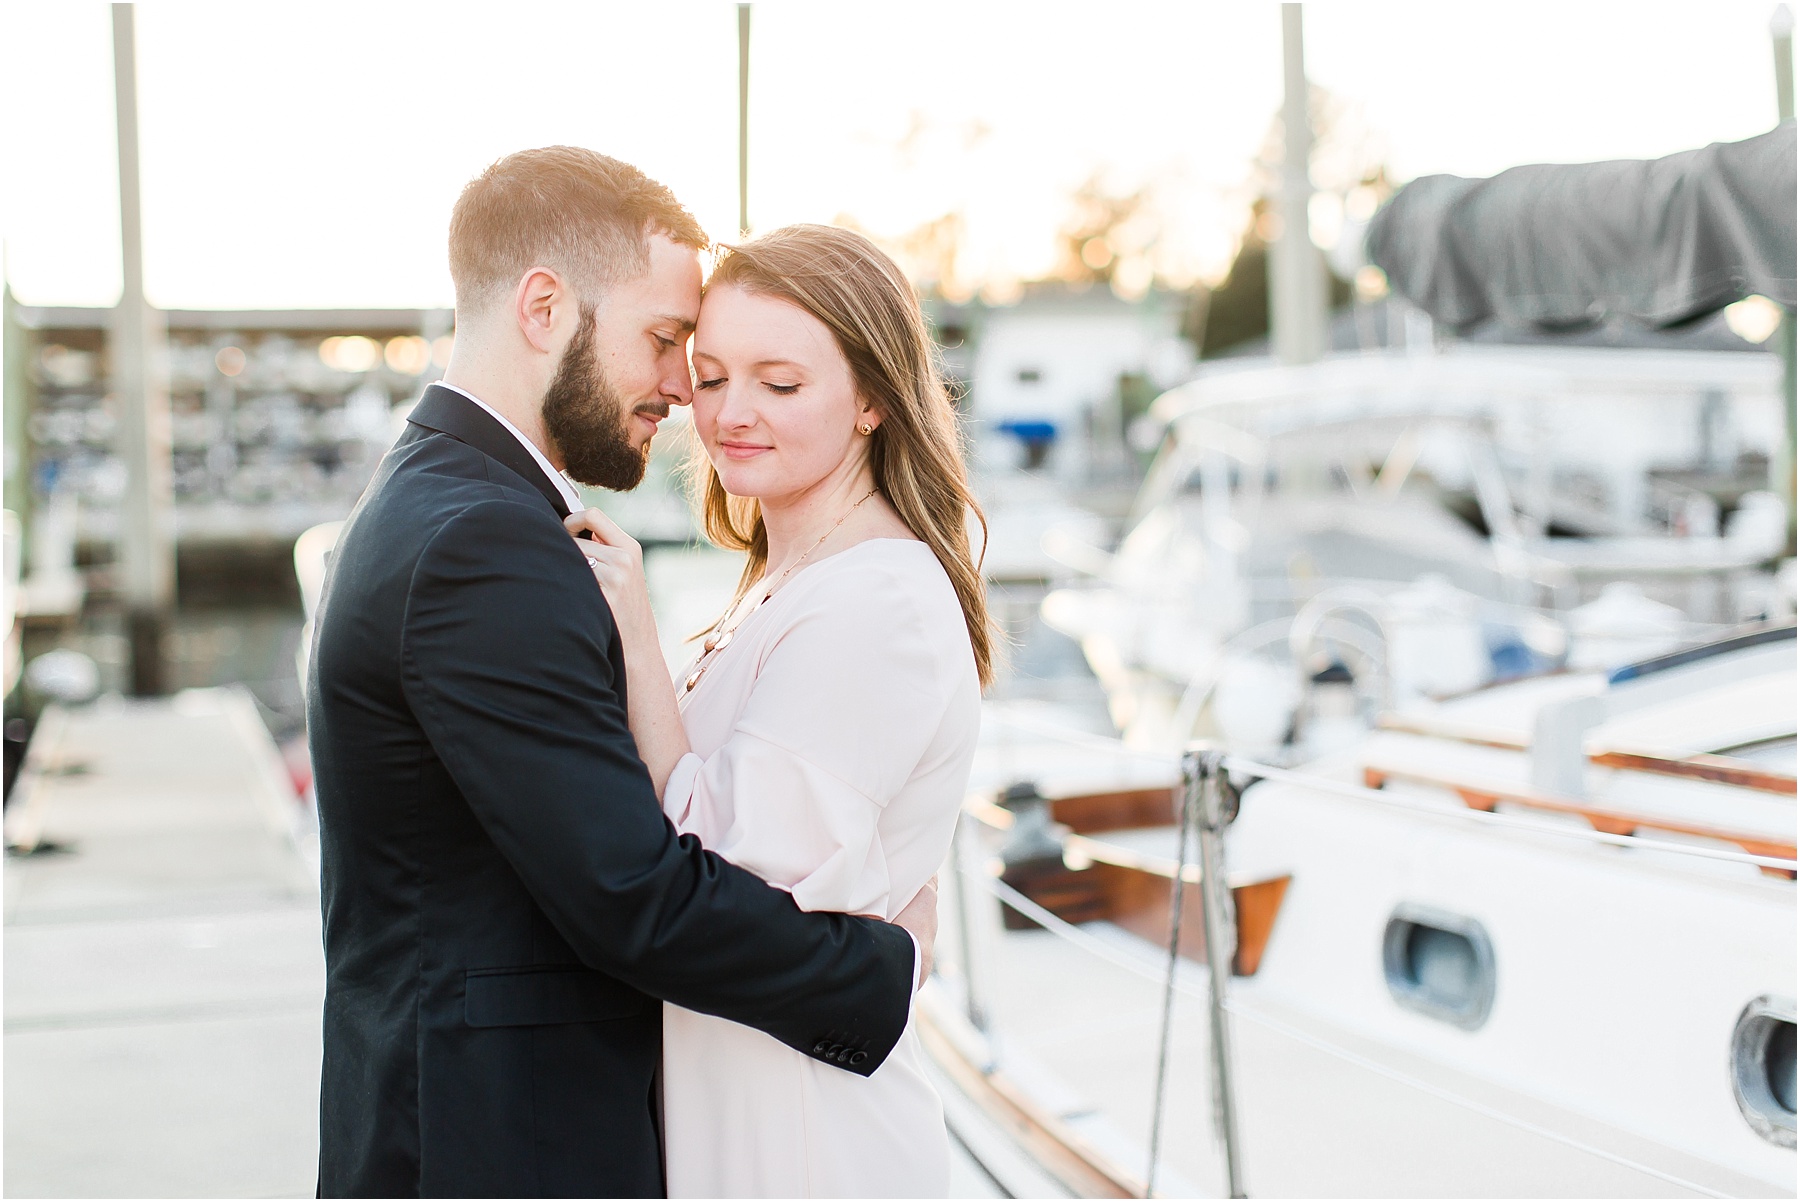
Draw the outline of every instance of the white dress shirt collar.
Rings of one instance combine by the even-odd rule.
[[[504,416],[479,398],[461,387],[438,381],[437,386],[453,391],[471,401],[495,419],[525,448],[542,471],[563,496],[571,512],[578,512],[586,507],[574,485],[563,472],[557,471],[538,447]]]

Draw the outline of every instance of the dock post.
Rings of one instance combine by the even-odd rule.
[[[748,131],[751,3],[739,3],[737,7],[739,56],[738,63],[738,179],[739,201],[739,238],[749,238],[750,228],[748,209]]]
[[[175,550],[170,419],[166,381],[167,331],[161,314],[150,306],[145,296],[140,196],[134,4],[114,3],[112,9],[122,245],[123,289],[109,334],[110,382],[119,406],[118,452],[126,467],[127,487],[119,509],[117,549],[126,604],[131,655],[131,693],[142,696],[169,692],[171,684],[163,651],[175,595]]]
[[[1198,804],[1198,834],[1201,876],[1200,884],[1208,966],[1215,1125],[1224,1153],[1229,1198],[1245,1198],[1242,1182],[1242,1164],[1235,1109],[1231,1052],[1226,1010],[1226,992],[1231,977],[1235,935],[1232,897],[1224,876],[1223,829],[1236,817],[1236,800],[1226,781],[1223,752],[1205,746],[1190,748],[1182,758],[1184,785]]]
[[[1280,231],[1268,249],[1270,340],[1277,362],[1296,365],[1314,362],[1330,350],[1329,303],[1326,265],[1309,232],[1309,206],[1314,191],[1308,168],[1313,141],[1309,109],[1310,90],[1304,67],[1302,4],[1285,2],[1281,6],[1284,99],[1281,109],[1284,146],[1278,204]]]

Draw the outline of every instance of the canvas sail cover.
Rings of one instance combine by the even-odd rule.
[[[1487,179],[1427,175],[1402,188],[1372,221],[1366,240],[1370,260],[1387,274],[1391,288],[1444,324],[1462,330],[1492,318],[1510,325],[1565,330],[1624,318],[1658,329],[1698,318],[1751,294],[1761,294],[1793,310],[1796,291],[1796,135],[1792,120],[1763,135],[1733,143],[1718,143],[1658,159],[1517,167]]]

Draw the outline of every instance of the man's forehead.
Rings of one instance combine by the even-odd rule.
[[[653,234],[650,240],[650,269],[638,282],[642,287],[647,305],[658,317],[671,319],[691,330],[698,314],[702,280],[698,250],[673,241],[665,234]]]

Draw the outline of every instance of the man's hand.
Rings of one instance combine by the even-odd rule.
[[[937,930],[937,880],[935,875],[908,903],[893,921],[911,934],[919,947],[919,976],[914,989],[921,988],[932,972],[934,943]]]

